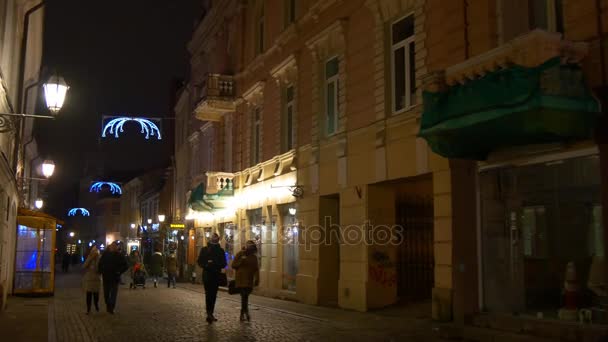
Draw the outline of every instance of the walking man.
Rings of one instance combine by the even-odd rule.
[[[104,298],[106,305],[106,309],[108,313],[113,314],[116,305],[118,290],[121,274],[128,270],[129,267],[125,257],[120,253],[116,243],[111,243],[101,257],[98,267],[98,271],[102,276],[103,282]]]
[[[157,249],[153,255],[151,256],[150,261],[149,273],[150,275],[153,279],[155,289],[157,286],[157,282],[159,278],[162,278],[163,274],[163,272],[164,262],[162,253]]]
[[[211,323],[218,320],[213,315],[220,280],[221,272],[226,266],[226,261],[224,251],[219,244],[219,235],[214,232],[207,246],[201,249],[198,259],[198,264],[203,270],[203,281],[205,290],[206,310],[207,317],[206,322]]]

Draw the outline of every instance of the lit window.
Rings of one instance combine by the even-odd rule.
[[[395,114],[413,105],[415,101],[415,53],[414,30],[414,17],[411,15],[394,23],[391,28],[391,60],[392,82],[392,109]]]
[[[339,61],[338,57],[333,57],[325,63],[325,94],[326,132],[328,136],[336,133],[338,124],[339,100]]]

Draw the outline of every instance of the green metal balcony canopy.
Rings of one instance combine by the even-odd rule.
[[[232,197],[234,194],[234,190],[230,187],[226,187],[222,189],[216,194],[210,194],[206,193],[205,183],[200,183],[191,193],[190,197],[188,201],[188,205],[192,210],[202,212],[212,212],[226,208],[225,202],[228,197]]]
[[[478,79],[450,87],[444,92],[423,92],[424,105],[419,136],[425,139],[433,151],[443,157],[478,160],[485,160],[489,153],[497,149],[512,146],[573,141],[591,138],[600,115],[600,104],[586,85],[580,66],[560,64],[560,57],[555,57],[535,68],[528,68],[517,65],[490,73]]]

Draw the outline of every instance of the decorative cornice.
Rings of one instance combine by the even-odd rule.
[[[295,55],[293,53],[269,72],[278,84],[282,84],[293,83],[297,80],[297,63]]]
[[[248,103],[254,105],[261,105],[263,102],[263,93],[265,85],[265,81],[258,81],[251,87],[245,92],[243,94],[242,98]]]

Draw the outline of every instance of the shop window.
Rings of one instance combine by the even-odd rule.
[[[480,173],[481,234],[482,242],[483,301],[486,309],[493,312],[508,312],[553,319],[573,319],[579,309],[599,310],[604,302],[608,302],[608,280],[606,276],[604,254],[604,228],[602,224],[599,161],[598,155],[554,161],[546,163],[531,163],[525,166],[494,169]],[[593,322],[608,323],[599,316]]]
[[[416,88],[415,83],[415,57],[414,16],[410,15],[395,22],[391,25],[391,63],[392,97],[392,109],[393,113],[398,113],[414,105]]]
[[[336,133],[338,127],[339,107],[339,61],[338,57],[333,57],[326,62],[325,67],[325,93],[326,133],[328,136]]]
[[[258,264],[261,270],[263,268],[262,261],[263,252],[262,247],[263,247],[262,240],[262,232],[266,229],[264,220],[262,216],[262,210],[260,207],[259,209],[249,210],[247,211],[247,215],[249,220],[250,228],[250,240],[254,241],[256,245],[257,249]]]
[[[238,230],[234,224],[230,223],[221,223],[219,226],[219,234],[223,243],[224,250],[226,257],[227,266],[231,265],[235,255],[235,249],[234,244],[235,234]],[[226,271],[228,278],[233,279],[234,277],[234,270],[228,267]]]
[[[285,212],[283,218],[282,240],[283,260],[282,289],[295,292],[296,290],[296,281],[299,265],[299,252],[298,241],[300,232],[298,223],[295,219],[295,216],[289,213],[288,209],[283,208]]]

